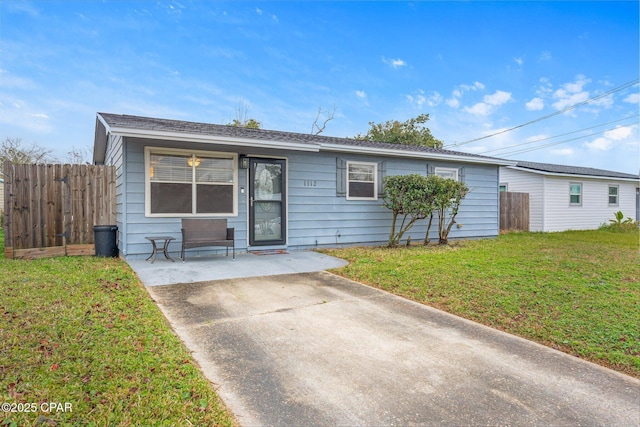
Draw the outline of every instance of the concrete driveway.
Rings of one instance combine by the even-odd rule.
[[[243,425],[317,426],[507,425],[640,426],[640,381],[580,360],[548,348],[336,276],[326,272],[315,272],[148,287],[149,291],[210,379],[217,385],[219,394]]]

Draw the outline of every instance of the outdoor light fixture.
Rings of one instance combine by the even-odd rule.
[[[201,161],[200,158],[194,156],[187,158],[187,163],[189,167],[193,167],[195,164],[195,168],[199,166]]]
[[[249,167],[249,159],[248,157],[244,155],[240,155],[239,160],[239,167],[242,169],[248,169]]]

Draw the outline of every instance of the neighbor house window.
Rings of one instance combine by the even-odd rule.
[[[146,179],[146,214],[153,216],[179,216],[198,215],[209,216],[236,215],[236,188],[237,184],[236,155],[232,153],[196,152],[173,150],[167,151],[148,148],[145,152]]]
[[[499,187],[499,191],[502,192],[507,192],[508,190],[508,184],[500,184]]]
[[[378,198],[377,189],[377,163],[347,162],[347,192],[346,196],[347,200],[374,200]]]
[[[570,205],[581,205],[582,203],[582,184],[580,183],[570,183]]]
[[[435,170],[435,175],[443,178],[452,179],[457,181],[458,179],[458,169],[456,168],[446,168],[436,167]]]
[[[617,186],[609,186],[608,189],[608,204],[611,206],[617,206],[618,204],[619,187]]]

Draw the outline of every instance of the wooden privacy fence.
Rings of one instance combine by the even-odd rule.
[[[509,192],[500,192],[500,231],[506,230],[529,231],[529,193]]]
[[[51,164],[29,165],[4,162],[4,180],[5,258],[35,258],[62,255],[94,255],[94,240],[93,225],[115,225],[115,171],[113,166],[74,165]]]

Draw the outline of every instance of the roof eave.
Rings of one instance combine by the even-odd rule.
[[[359,154],[367,154],[388,156],[395,157],[407,157],[429,159],[446,160],[466,163],[487,164],[502,166],[512,166],[518,162],[508,160],[456,155],[452,154],[405,150],[397,149],[387,149],[375,147],[357,146],[349,146],[338,144],[319,143],[321,150]]]
[[[218,145],[232,145],[256,148],[287,149],[297,151],[319,152],[319,147],[314,144],[301,144],[271,140],[263,140],[212,135],[182,133],[180,132],[152,131],[127,128],[111,128],[110,133],[116,135],[127,137],[141,138],[160,139],[185,142],[194,142]]]
[[[617,177],[597,175],[573,174],[565,173],[544,171],[517,166],[507,166],[511,169],[532,173],[543,175],[564,177],[571,178],[601,179],[623,181],[640,183],[640,178],[631,178]]]

